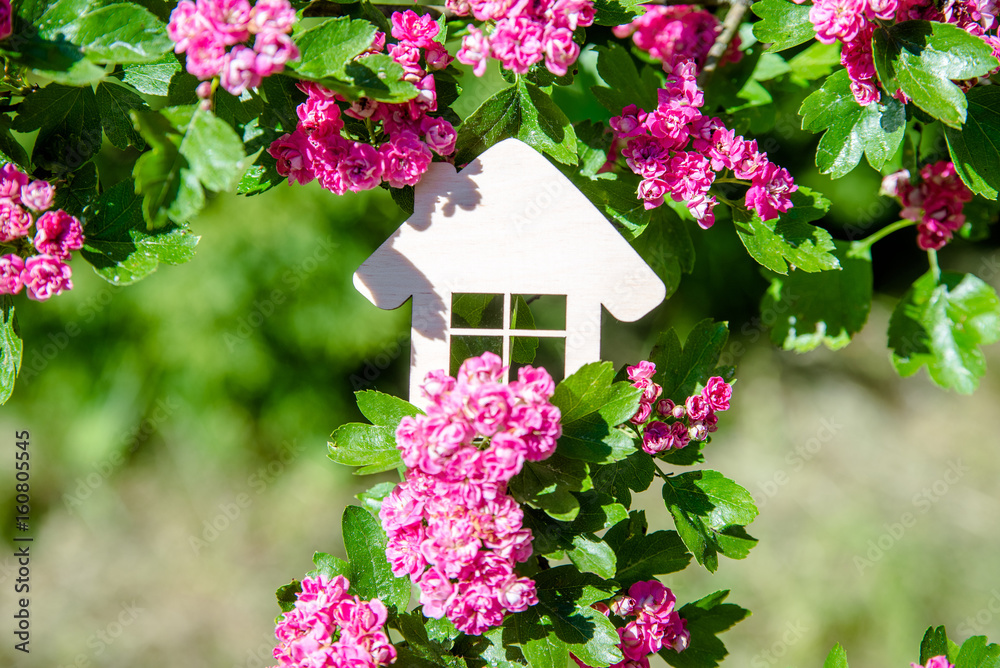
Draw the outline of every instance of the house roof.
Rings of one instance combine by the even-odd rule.
[[[389,309],[401,306],[410,296],[425,293],[442,297],[455,292],[576,295],[582,293],[604,305],[615,318],[625,321],[638,319],[657,306],[666,297],[664,284],[606,218],[561,172],[527,144],[513,138],[498,142],[456,174],[453,164],[433,163],[415,190],[414,214],[362,264],[353,277],[356,288],[378,307]]]

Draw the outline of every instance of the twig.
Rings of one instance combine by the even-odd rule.
[[[729,9],[724,20],[723,28],[709,51],[699,79],[699,85],[703,87],[718,66],[719,61],[725,53],[737,31],[749,4],[749,0],[731,0]]]

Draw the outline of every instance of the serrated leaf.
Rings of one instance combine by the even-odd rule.
[[[832,648],[823,665],[823,668],[849,668],[847,660],[846,650],[838,643]]]
[[[123,82],[131,86],[143,94],[165,97],[168,95],[170,82],[173,76],[183,68],[172,53],[163,58],[153,62],[142,64],[131,64],[123,66],[122,77]]]
[[[728,653],[724,645],[717,635],[727,630],[750,615],[750,611],[732,603],[723,603],[730,591],[724,590],[709,595],[698,601],[686,604],[678,611],[681,617],[686,620],[686,626],[691,636],[689,646],[682,652],[677,652],[671,649],[664,649],[659,652],[660,656],[675,668],[715,668]]]
[[[973,87],[967,94],[968,107],[966,121],[960,129],[945,126],[945,134],[951,159],[959,176],[972,191],[994,201],[1000,192],[1000,146],[997,139],[1000,135],[1000,90],[993,86]]]
[[[102,81],[96,88],[96,98],[101,117],[101,121],[104,132],[110,142],[116,147],[123,150],[132,145],[141,151],[145,146],[145,142],[134,126],[130,115],[131,111],[144,111],[149,109],[143,99],[137,94],[122,86]]]
[[[656,365],[657,372],[652,379],[663,388],[662,397],[671,399],[679,404],[683,404],[699,384],[703,384],[712,376],[725,376],[724,370],[718,366],[719,358],[728,339],[729,331],[725,323],[705,319],[696,324],[689,334],[682,348],[679,338],[673,329],[661,333],[648,359]]]
[[[947,637],[946,629],[943,625],[937,627],[929,627],[926,631],[922,639],[920,649],[920,661],[921,665],[926,664],[928,660],[936,656],[947,656],[949,662],[953,663],[957,661],[960,647]]]
[[[394,428],[356,423],[348,423],[333,431],[328,447],[328,455],[331,460],[344,465],[362,467],[354,474],[365,475],[394,469],[403,466],[400,453],[396,448]]]
[[[370,47],[375,36],[376,30],[375,26],[365,20],[356,20],[345,17],[335,17],[294,36],[295,42],[300,52],[300,59],[295,68],[297,72],[305,77],[319,79],[326,77],[346,78],[345,66]]]
[[[209,112],[204,111],[178,108],[169,108],[161,111],[182,134],[179,151],[187,160],[191,172],[207,189],[217,192],[223,192],[234,188],[242,175],[245,155],[242,142],[232,127]]]
[[[657,576],[681,571],[689,564],[692,556],[677,533],[673,531],[659,531],[648,534],[638,534],[624,541],[617,549],[618,560],[617,571],[613,578],[626,588],[635,582],[653,579]]]
[[[807,272],[825,271],[839,267],[835,254],[832,237],[827,231],[809,223],[824,216],[830,205],[830,201],[818,193],[801,186],[791,196],[793,207],[775,219],[763,222],[757,213],[740,208],[733,208],[733,220],[740,238],[750,255],[763,266],[778,274],[786,274],[791,266]]]
[[[379,514],[383,500],[396,488],[396,483],[390,482],[381,482],[369,489],[354,496],[362,503],[363,507],[375,516]]]
[[[299,580],[293,579],[290,583],[282,586],[277,589],[275,593],[277,601],[282,612],[288,612],[294,609],[299,594],[302,590]]]
[[[569,165],[577,165],[577,140],[572,124],[551,98],[537,86],[523,79],[518,79],[517,83],[498,92],[488,99],[460,125],[456,149],[455,164],[463,164],[469,162],[488,148],[504,139],[515,137],[557,161]]]
[[[147,230],[142,213],[142,198],[134,192],[132,183],[125,180],[104,192],[96,202],[84,226],[85,244],[81,252],[84,258],[93,265],[97,274],[114,285],[129,285],[155,272],[161,262],[168,264],[179,264],[192,259],[199,238],[181,227],[169,225],[152,232]]]
[[[557,452],[548,458],[537,462],[526,461],[520,473],[510,480],[508,487],[510,492],[519,502],[528,503],[543,510],[556,520],[570,521],[576,518],[580,508],[579,500],[570,492],[578,492],[590,489],[592,483],[588,475],[587,463],[579,460],[566,458]]]
[[[155,61],[173,48],[173,43],[167,35],[166,26],[155,16],[142,6],[128,2],[98,6],[89,10],[62,29],[69,39],[80,46],[89,59],[98,62],[129,63],[139,63]]]
[[[567,457],[597,463],[608,463],[628,457],[636,449],[631,434],[616,427],[635,415],[642,391],[625,382],[613,383],[614,369],[610,362],[594,362],[586,365],[560,383],[551,401],[562,412],[562,435],[558,442],[558,452]]]
[[[954,668],[995,668],[1000,652],[1000,646],[988,643],[986,636],[974,636],[969,638],[962,644]]]
[[[615,553],[610,546],[601,539],[590,533],[584,533],[574,537],[572,541],[573,548],[567,551],[567,556],[574,565],[582,572],[593,573],[606,579],[614,578],[617,568],[617,562]]]
[[[771,284],[761,301],[761,313],[771,314],[773,322],[770,337],[773,342],[784,349],[805,352],[824,345],[832,350],[843,349],[864,326],[871,308],[873,285],[870,251],[835,239],[836,252],[841,269],[814,273],[793,270],[786,276],[768,274]]]
[[[98,177],[96,165],[92,162],[84,165],[79,169],[64,176],[66,180],[56,190],[53,208],[62,209],[74,216],[80,217],[98,196]]]
[[[745,489],[716,471],[705,470],[689,472],[665,478],[662,493],[665,503],[673,518],[679,535],[698,562],[714,573],[717,567],[717,554],[721,553],[732,558],[744,558],[756,540],[743,532],[743,527],[752,522],[758,512],[751,496]]]
[[[416,97],[417,91],[414,85],[404,79],[405,73],[401,66],[386,54],[376,54],[348,63],[345,68],[347,76],[354,86],[344,92],[350,99],[364,96],[374,100],[392,103],[399,103]]]
[[[619,115],[624,107],[633,104],[647,111],[655,109],[657,104],[657,92],[660,86],[660,77],[650,66],[644,65],[637,66],[636,62],[625,48],[617,44],[611,44],[607,47],[598,47],[598,72],[605,82],[613,82],[613,88],[595,86],[591,89],[594,95],[601,104],[615,115]]]
[[[751,5],[751,11],[763,20],[753,23],[753,34],[760,42],[770,44],[768,51],[777,52],[796,46],[815,37],[815,29],[809,18],[810,5],[799,5],[787,0],[761,0]]]
[[[351,582],[353,576],[353,570],[350,563],[327,553],[321,552],[315,552],[312,559],[315,566],[316,567],[305,575],[315,577],[321,575],[330,580],[338,576],[342,576]]]
[[[817,147],[816,162],[822,173],[828,173],[833,178],[840,178],[852,170],[864,154],[873,168],[879,170],[897,151],[902,141],[906,124],[905,106],[892,98],[884,95],[881,101],[862,107],[856,102],[850,89],[850,80],[846,69],[829,76],[822,87],[804,100],[799,112],[802,116],[802,128],[814,132],[824,132]]]
[[[76,87],[53,83],[26,95],[13,122],[13,129],[19,132],[29,132],[39,129],[32,153],[32,163],[59,176],[74,171],[91,159],[100,148],[102,138],[100,114],[94,91],[89,87]]]
[[[387,606],[394,605],[399,612],[405,610],[410,598],[410,581],[408,577],[397,578],[393,575],[386,557],[387,537],[378,520],[361,507],[349,506],[344,510],[342,528],[345,548],[349,557],[353,574],[351,581],[352,589],[356,590],[360,596],[367,599],[378,598]]]
[[[620,26],[628,23],[643,13],[641,8],[642,0],[594,0],[594,7],[595,16],[594,21],[595,25],[610,26]]]
[[[654,479],[656,469],[652,459],[647,453],[638,450],[625,458],[609,464],[601,465],[593,465],[594,469],[592,476],[594,488],[611,496],[626,507],[630,507],[632,500],[632,492],[640,492],[646,490]]]
[[[21,363],[23,350],[23,345],[11,295],[1,295],[0,300],[0,405],[5,404],[12,394]]]
[[[609,598],[617,591],[617,583],[604,580],[594,574],[582,573],[573,566],[566,565],[546,570],[535,576],[536,589],[540,603],[534,608],[543,621],[550,624],[553,632],[548,635],[548,640],[554,644],[563,643],[575,655],[589,666],[607,666],[622,660],[622,655],[617,646],[620,641],[614,626],[606,616],[590,607],[592,603]],[[528,648],[523,645],[525,656],[531,661]]]
[[[406,401],[397,397],[372,390],[354,392],[361,414],[375,425],[396,428],[404,417],[414,417],[424,413],[420,409]]]
[[[1000,302],[993,288],[972,274],[942,273],[939,281],[929,272],[917,280],[902,298],[891,316],[889,327],[889,346],[893,352],[893,364],[901,375],[910,376],[926,364],[932,381],[943,387],[964,394],[972,394],[986,370],[985,358],[979,347],[1000,340]]]
[[[913,20],[876,29],[873,38],[873,53],[876,70],[883,85],[890,93],[899,88],[921,109],[949,126],[959,127],[965,122],[967,105],[965,94],[951,80],[963,80],[983,76],[997,67],[998,61],[992,54],[992,49],[985,41],[952,24]]]
[[[4,114],[0,116],[0,158],[5,162],[11,162],[15,164],[25,171],[30,173],[30,161],[26,152],[19,142],[11,135],[11,118]]]
[[[797,54],[788,61],[790,69],[789,75],[792,81],[801,86],[806,86],[812,81],[829,76],[836,67],[840,65],[840,45],[836,43],[832,44],[826,44],[815,42],[803,51]]]

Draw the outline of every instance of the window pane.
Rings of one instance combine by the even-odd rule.
[[[565,338],[555,337],[511,337],[511,348],[513,360],[511,364],[510,380],[517,380],[517,369],[524,366],[544,367],[557,383],[563,379],[565,371]],[[530,351],[534,361],[528,362],[529,355],[523,354]],[[519,360],[519,351],[522,353]]]
[[[463,362],[468,358],[480,355],[485,352],[492,352],[502,357],[502,337],[496,336],[452,336],[450,349],[451,357],[449,374],[454,376]]]
[[[566,327],[566,297],[562,295],[512,295],[511,306],[511,329],[536,329],[565,331]]]
[[[503,325],[503,294],[454,293],[452,297],[452,327],[467,328],[486,328],[501,329]]]

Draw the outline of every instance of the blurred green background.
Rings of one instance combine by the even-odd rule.
[[[353,495],[388,477],[358,478],[326,459],[326,438],[340,423],[360,419],[351,392],[367,388],[403,395],[407,381],[409,308],[380,312],[352,289],[352,272],[405,218],[383,191],[337,198],[312,186],[277,189],[256,198],[219,197],[193,226],[202,239],[194,262],[165,268],[131,288],[113,288],[76,259],[73,291],[44,304],[16,301],[25,345],[22,373],[11,401],[0,410],[0,473],[5,545],[12,545],[14,431],[31,431],[32,490],[31,654],[12,650],[14,561],[8,548],[0,558],[1,620],[0,666],[253,668],[271,665],[275,588],[310,569],[314,550],[341,553],[340,514]],[[673,325],[684,335],[702,316],[728,320],[733,334],[725,355],[738,369],[733,409],[724,416],[706,462],[751,490],[763,511],[750,530],[761,542],[743,562],[725,560],[714,577],[694,567],[667,580],[682,602],[725,588],[755,615],[724,636],[732,666],[819,666],[835,641],[844,644],[854,666],[907,666],[927,625],[946,624],[956,640],[981,632],[1000,640],[1000,452],[1000,349],[988,349],[990,372],[973,398],[946,393],[931,385],[924,374],[903,381],[892,372],[884,342],[889,312],[903,289],[927,267],[909,232],[875,246],[877,299],[867,327],[846,350],[797,356],[775,350],[766,339],[771,315],[757,311],[765,283],[727,221],[706,232],[691,226],[699,260],[677,295],[639,323],[622,324],[605,317],[603,356],[619,365],[644,358],[659,331]],[[895,206],[876,195],[878,175],[864,165],[837,183],[812,172],[801,180],[835,200],[824,226],[843,239],[850,226],[872,230],[894,219]],[[778,112],[770,156],[794,172],[811,163],[815,137],[795,130],[795,99]],[[942,268],[973,271],[999,286],[996,240],[974,248],[958,242],[941,254]],[[655,489],[640,498],[654,529],[672,526]],[[574,116],[598,116],[568,95],[559,101]],[[485,83],[467,94],[463,115],[490,91]]]

